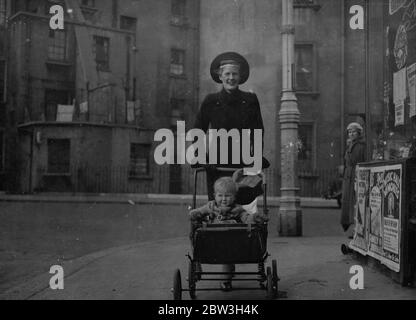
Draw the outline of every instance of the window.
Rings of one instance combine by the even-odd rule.
[[[186,13],[186,1],[184,0],[172,0],[171,5],[171,24],[175,26],[183,26],[187,24]]]
[[[182,111],[185,104],[185,99],[173,98],[170,99],[171,110],[174,111],[172,110]]]
[[[314,3],[314,0],[294,0],[294,4],[297,5],[309,5]]]
[[[25,11],[32,13],[37,13],[38,9],[38,1],[34,0],[26,0],[25,3]]]
[[[5,25],[6,19],[6,10],[5,1],[7,0],[0,0],[0,26],[1,26]]]
[[[61,0],[46,0],[44,4],[44,14],[51,17],[50,8],[55,5],[60,5],[64,7],[65,9],[65,5],[63,1]]]
[[[65,61],[67,56],[66,53],[66,32],[63,30],[50,30],[49,33],[48,54],[48,58],[52,60],[61,61]]]
[[[172,0],[171,5],[171,12],[173,16],[182,17],[184,17],[186,12],[186,0]]]
[[[48,139],[47,144],[48,142],[48,173],[70,173],[70,139]]]
[[[95,1],[93,0],[81,0],[81,9],[83,16],[85,20],[91,23],[95,23],[96,21],[96,17],[97,9],[93,8],[95,7]]]
[[[299,144],[298,155],[299,167],[302,169],[312,169],[314,164],[313,165],[314,155],[314,141],[315,137],[314,130],[314,123],[300,123],[298,129],[298,138]]]
[[[97,65],[97,69],[100,70],[105,71],[109,71],[109,38],[97,36],[94,36],[95,44],[94,48],[95,60]]]
[[[316,1],[312,0],[294,0],[293,4],[294,8],[309,8],[314,10],[317,11],[321,8],[321,5],[317,4]]]
[[[68,91],[64,90],[58,90],[49,89],[45,90],[45,117],[46,121],[56,121],[57,113],[57,105],[60,104],[65,105],[66,103],[67,105],[70,100],[70,95]]]
[[[5,158],[4,160],[5,148],[5,138],[4,131],[0,130],[0,172],[4,171],[4,164]]]
[[[95,7],[95,0],[81,0],[81,4],[82,6]]]
[[[132,17],[122,16],[120,18],[120,27],[121,29],[135,32],[136,31],[137,19]]]
[[[96,11],[91,10],[87,9],[83,9],[80,11],[82,11],[85,21],[87,21],[91,23],[95,23],[96,21]]]
[[[313,91],[314,87],[314,63],[313,44],[295,44],[296,72],[296,82],[295,87],[296,91]]]
[[[170,101],[171,111],[171,125],[173,130],[176,130],[177,126],[177,121],[180,121],[182,118],[182,113],[184,109],[185,101],[184,99],[173,98],[172,97]]]
[[[183,50],[175,49],[171,49],[171,56],[170,73],[174,75],[183,75],[184,73],[184,69],[185,51]]]
[[[132,177],[144,176],[149,174],[149,165],[150,149],[150,145],[146,144],[132,143],[130,145],[130,159],[129,176]]]
[[[6,97],[4,97],[5,92],[4,91],[4,86],[6,79],[5,61],[0,59],[0,103],[4,103],[6,99]]]

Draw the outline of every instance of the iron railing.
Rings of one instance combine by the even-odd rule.
[[[70,167],[68,172],[62,173],[48,173],[45,168],[38,168],[35,177],[32,178],[33,182],[33,191],[38,192],[63,192],[86,193],[141,193],[192,194],[193,190],[193,169],[188,166],[183,166],[177,167],[174,171],[172,166],[155,166],[150,170],[150,174],[146,176],[131,176],[131,171],[128,166],[96,166],[84,165],[74,165]],[[300,189],[299,195],[302,197],[320,197],[326,193],[330,184],[338,178],[338,174],[337,169],[298,170],[298,185]],[[268,196],[280,196],[281,174],[278,170],[273,169],[267,169],[265,173],[268,186]],[[206,179],[205,174],[201,174],[198,179],[197,188],[197,194],[206,194]]]

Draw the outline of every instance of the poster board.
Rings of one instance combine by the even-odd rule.
[[[400,272],[400,264],[401,260],[400,253],[401,223],[403,164],[395,164],[393,165],[383,165],[371,167],[364,167],[357,166],[355,187],[356,195],[356,204],[354,209],[355,230],[353,240],[349,243],[350,248],[364,255],[370,256],[378,260],[392,270],[396,272]]]

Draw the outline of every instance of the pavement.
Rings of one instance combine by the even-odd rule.
[[[52,195],[30,198],[11,199],[4,194],[0,202],[0,300],[31,299],[35,300],[52,299],[126,299],[157,300],[172,299],[173,274],[176,269],[180,270],[182,277],[182,286],[186,287],[188,261],[186,254],[191,251],[187,235],[186,210],[190,198],[164,197],[121,198],[115,197],[111,202],[107,196],[102,203],[95,199],[82,197],[78,201],[69,195],[58,199]],[[339,212],[337,207],[313,198],[303,206],[303,237],[279,237],[276,232],[278,223],[276,214],[272,215],[269,227],[268,251],[271,256],[265,265],[271,265],[271,259],[276,259],[279,277],[279,298],[285,300],[320,299],[398,299],[411,300],[416,299],[416,289],[401,286],[372,265],[362,265],[364,272],[364,289],[352,290],[349,285],[351,277],[350,268],[361,263],[352,256],[342,254],[339,246],[347,241],[338,224]],[[229,291],[207,291],[197,292],[197,300],[266,300],[266,292],[258,290]],[[52,290],[48,284],[52,276],[48,271],[52,265],[61,265],[64,271],[64,290]],[[237,271],[256,271],[256,265],[237,265]],[[217,287],[219,283],[199,281],[196,288]],[[234,288],[251,285],[257,289],[259,284],[236,282]],[[218,266],[202,265],[205,271],[218,270]],[[184,292],[183,299],[189,299],[188,293]],[[272,212],[277,208],[271,205]]]
[[[64,290],[52,290],[49,286],[50,274],[44,273],[10,289],[0,295],[0,299],[32,299],[36,300],[53,299],[121,299],[164,300],[172,299],[173,273],[178,268],[182,273],[182,286],[186,288],[187,262],[185,255],[189,250],[188,238],[175,238],[166,240],[146,242],[111,249],[91,254],[63,263],[64,275]],[[375,269],[364,266],[364,289],[352,290],[349,285],[351,277],[350,268],[358,262],[351,256],[342,255],[340,245],[345,238],[339,237],[308,237],[294,238],[272,237],[267,244],[272,258],[277,260],[279,283],[279,291],[281,299],[297,300],[302,299],[388,299],[401,300],[416,299],[416,290],[401,286]],[[197,300],[266,300],[266,292],[258,290],[245,290],[227,292],[217,291],[197,292]],[[256,269],[256,265],[236,265],[239,271],[252,271]],[[197,283],[197,288],[216,287],[219,283],[206,283],[202,281]],[[202,265],[205,271],[218,271],[217,266]],[[247,283],[235,282],[234,287],[248,286]],[[184,291],[183,300],[189,300],[189,296]],[[252,282],[253,288],[257,288],[257,283]]]

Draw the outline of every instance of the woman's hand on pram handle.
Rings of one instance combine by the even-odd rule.
[[[258,212],[253,214],[251,214],[253,223],[257,224],[261,224],[269,221],[269,217],[263,213]]]

